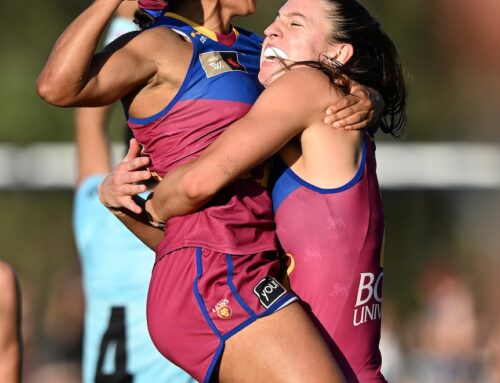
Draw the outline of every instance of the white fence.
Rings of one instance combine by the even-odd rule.
[[[486,144],[454,143],[384,143],[377,143],[378,174],[381,185],[386,189],[424,188],[431,189],[465,188],[480,189],[500,189],[500,145]],[[24,147],[7,144],[0,144],[0,189],[65,189],[73,187],[76,173],[76,156],[73,144],[40,143]],[[117,162],[124,152],[122,145],[113,145],[113,157]]]

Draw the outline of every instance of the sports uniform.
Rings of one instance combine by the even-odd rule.
[[[276,254],[276,243],[272,206],[269,193],[262,184],[263,169],[257,169],[222,191],[206,206],[198,212],[169,219],[166,225],[164,238],[156,250],[156,260],[148,296],[148,327],[155,345],[167,358],[182,367],[198,380],[208,382],[222,352],[225,340],[260,317],[268,315],[294,300],[294,296],[278,283],[280,269]],[[168,27],[192,43],[193,54],[185,79],[174,99],[160,112],[149,118],[141,119],[129,117],[129,126],[151,160],[151,170],[160,177],[180,164],[197,157],[229,124],[241,117],[248,111],[263,89],[257,79],[262,38],[237,28],[227,35],[216,34],[177,15],[169,13],[158,19],[152,27]]]
[[[386,382],[380,371],[381,361],[379,346],[381,319],[381,293],[383,274],[381,255],[384,230],[384,215],[376,173],[375,144],[366,138],[363,144],[361,164],[354,178],[344,186],[333,189],[322,189],[306,182],[282,163],[272,192],[278,238],[290,261],[288,270],[291,288],[317,320],[318,326],[329,343],[348,382]]]
[[[128,382],[138,383],[163,382],[187,383],[193,381],[186,373],[165,359],[154,346],[148,333],[146,322],[146,296],[155,255],[114,217],[99,201],[97,188],[103,177],[102,175],[95,175],[84,180],[75,193],[74,208],[74,233],[82,267],[86,307],[85,312],[83,366],[83,383]]]

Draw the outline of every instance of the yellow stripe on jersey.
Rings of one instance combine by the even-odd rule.
[[[189,25],[199,33],[204,35],[212,40],[217,41],[218,41],[217,34],[211,30],[190,20],[183,17],[174,13],[168,12],[167,11],[164,16],[170,17],[184,22],[185,23]],[[237,38],[239,34],[239,33],[233,26],[232,30],[235,34]]]

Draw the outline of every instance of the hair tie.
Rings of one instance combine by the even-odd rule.
[[[158,11],[162,11],[165,9],[168,4],[168,2],[163,0],[138,0],[138,7],[145,10]]]

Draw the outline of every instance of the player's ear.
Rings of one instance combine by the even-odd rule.
[[[325,54],[328,59],[335,61],[343,65],[347,63],[349,59],[353,56],[354,52],[353,45],[346,43],[338,43],[332,45]]]

